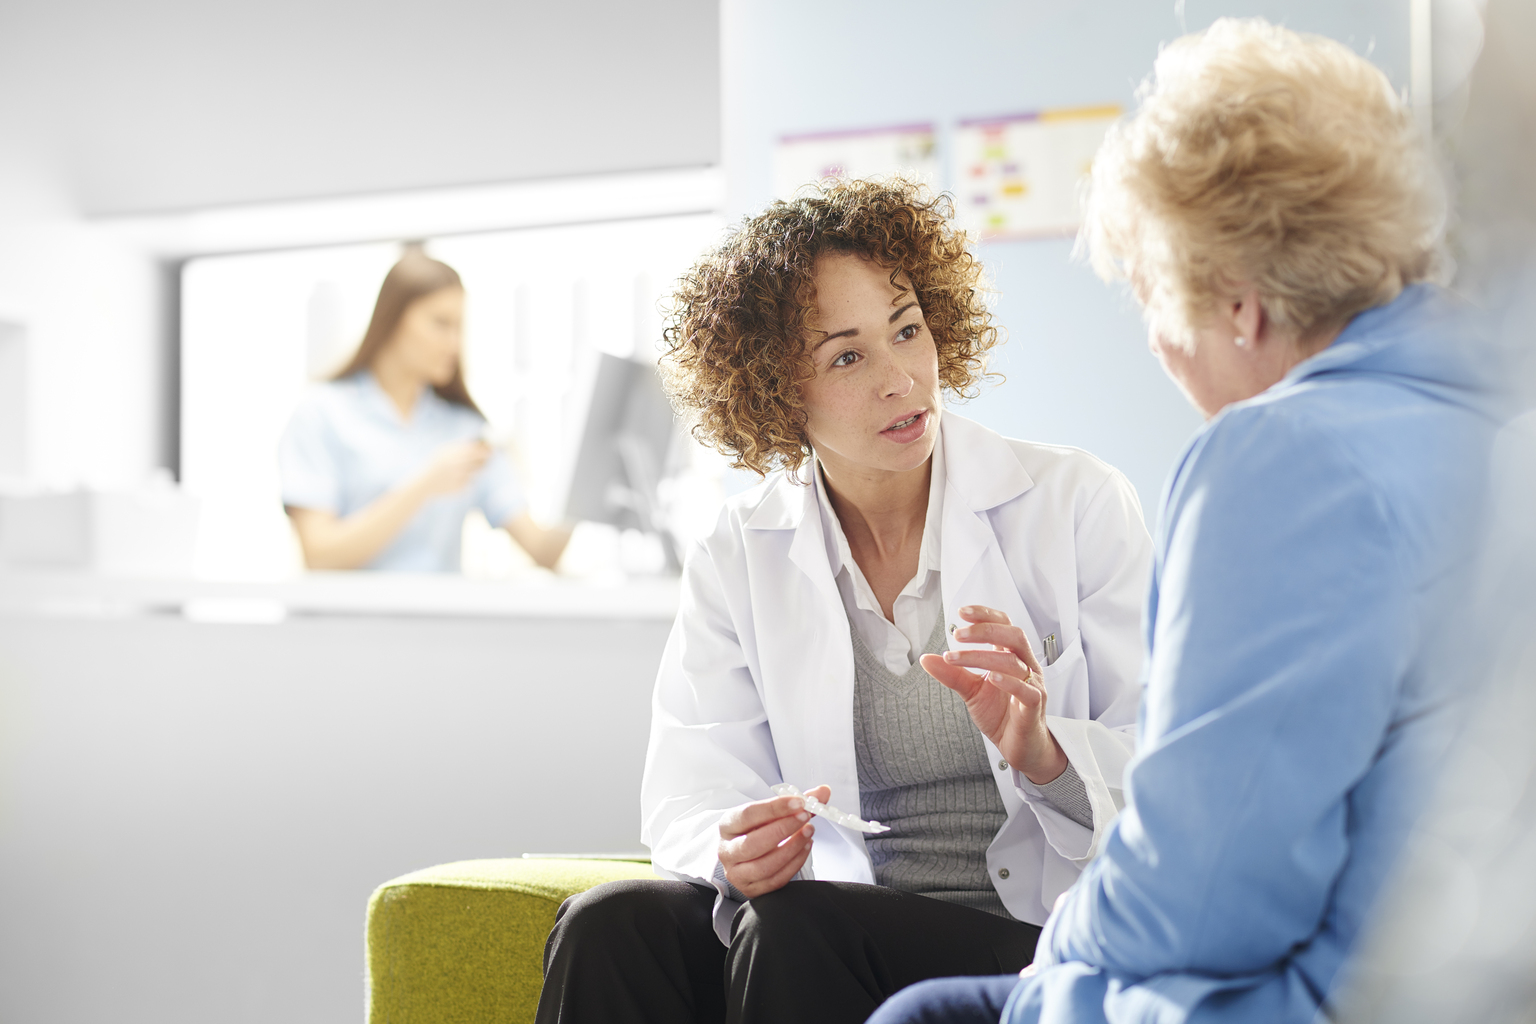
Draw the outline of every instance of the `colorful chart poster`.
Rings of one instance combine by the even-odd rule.
[[[934,126],[928,123],[894,127],[786,136],[780,139],[774,155],[774,195],[786,199],[804,185],[829,177],[858,178],[906,173],[930,184],[936,184],[938,169]]]
[[[1069,235],[1077,231],[1081,218],[1079,188],[1109,127],[1122,114],[1118,105],[1057,110],[961,122],[955,134],[951,187],[957,199],[957,216],[961,224],[979,237],[990,239],[1030,238]]]

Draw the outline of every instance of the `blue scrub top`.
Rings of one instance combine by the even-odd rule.
[[[344,379],[315,386],[304,397],[285,430],[278,452],[284,506],[327,511],[344,518],[424,471],[441,446],[481,437],[486,421],[476,412],[445,400],[425,388],[407,421],[370,373],[363,372]],[[526,501],[507,458],[495,451],[472,483],[460,492],[428,500],[394,540],[363,568],[375,570],[433,572],[459,571],[463,520],[470,510],[478,507],[492,526],[501,526],[524,510]]]

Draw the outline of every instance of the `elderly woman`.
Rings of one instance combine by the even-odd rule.
[[[663,880],[613,883],[567,901],[548,943],[540,1022],[861,1021],[902,985],[946,974],[1018,970],[1030,962],[1049,906],[1094,854],[1117,810],[1121,768],[1133,750],[1139,607],[1151,547],[1134,493],[1120,473],[1080,450],[1009,440],[944,409],[943,396],[972,390],[997,335],[978,293],[979,266],[942,207],[908,184],[850,181],[772,206],[697,265],[679,289],[666,360],[675,399],[698,418],[697,435],[770,478],[726,507],[714,532],[689,554],[681,607],[657,680],[642,803],[644,837]],[[887,826],[863,826],[795,794],[773,795],[783,783]]]
[[[1114,131],[1095,163],[1087,237],[1100,273],[1125,276],[1148,313],[1151,349],[1207,421],[1174,466],[1156,531],[1138,755],[1127,771],[1127,802],[1101,852],[1051,914],[1030,977],[933,981],[889,1000],[874,1022],[1312,1021],[1321,1008],[1397,855],[1443,745],[1455,677],[1428,666],[1467,638],[1448,634],[1464,569],[1473,559],[1493,408],[1447,297],[1429,282],[1442,214],[1430,158],[1406,108],[1380,72],[1340,44],[1251,21],[1222,21],[1165,49],[1139,111]]]

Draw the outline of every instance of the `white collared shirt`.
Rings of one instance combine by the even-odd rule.
[[[818,503],[831,567],[850,623],[867,646],[893,675],[904,675],[926,647],[935,624],[943,616],[942,589],[940,581],[940,543],[945,474],[942,437],[931,456],[930,488],[917,569],[893,603],[893,621],[886,618],[872,588],[852,555],[846,535],[832,505],[819,464],[815,476]]]

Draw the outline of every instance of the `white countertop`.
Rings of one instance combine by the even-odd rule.
[[[275,622],[298,615],[349,615],[469,617],[672,619],[678,609],[679,581],[674,577],[648,577],[597,581],[531,574],[507,580],[471,579],[455,575],[360,572],[312,572],[291,579],[259,582],[114,577],[73,571],[0,570],[0,613],[93,617],[177,613],[201,622]]]

